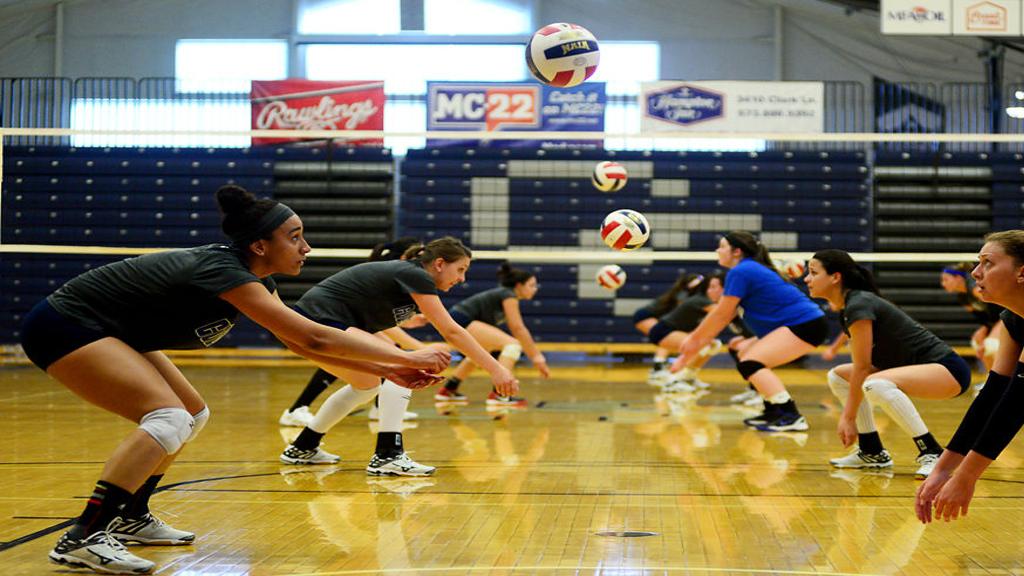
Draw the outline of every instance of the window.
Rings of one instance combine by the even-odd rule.
[[[71,110],[71,128],[81,130],[150,130],[173,131],[246,131],[251,129],[251,112],[248,100],[163,99],[129,99],[75,98]],[[71,146],[118,146],[247,147],[251,142],[248,135],[93,135],[71,136]]]
[[[473,81],[523,81],[527,76],[523,44],[450,45],[446,44],[339,44],[333,45],[315,44],[305,46],[306,78],[313,80],[384,80],[387,94],[426,94],[426,80]]]
[[[298,11],[298,34],[398,34],[401,30],[401,19],[400,0],[299,0]]]
[[[425,33],[430,34],[455,35],[495,35],[532,34],[532,13],[530,0],[424,0],[424,13]]]
[[[287,42],[282,40],[179,40],[176,45],[175,68],[180,90],[184,92],[249,92],[251,80],[274,80],[288,78],[288,51]]]

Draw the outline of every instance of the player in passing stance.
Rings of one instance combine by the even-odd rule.
[[[744,311],[743,320],[758,337],[754,343],[739,353],[740,361],[736,366],[740,374],[754,386],[764,400],[764,411],[761,415],[743,420],[746,424],[763,431],[800,431],[809,428],[780,378],[770,369],[806,355],[827,338],[828,327],[822,310],[795,286],[783,278],[774,267],[767,249],[749,232],[733,231],[721,238],[717,249],[718,263],[729,270],[726,277],[724,293],[719,302],[680,346],[680,354],[672,366],[673,371],[680,371],[720,332],[732,321],[741,305]]]
[[[912,437],[918,450],[916,475],[923,478],[929,476],[943,449],[931,434],[910,398],[945,399],[960,395],[970,387],[970,367],[949,346],[879,294],[871,272],[856,264],[847,252],[830,249],[817,252],[810,261],[805,281],[812,297],[825,299],[840,316],[840,322],[849,339],[852,363],[841,364],[830,370],[827,376],[829,387],[844,407],[836,430],[845,448],[858,442],[858,449],[845,457],[829,460],[837,468],[887,468],[893,465],[892,458],[883,447],[873,419],[872,408],[878,406],[905,432]]]
[[[468,331],[486,351],[501,351],[498,360],[508,371],[513,368],[524,350],[543,378],[551,376],[545,357],[538,348],[522,318],[519,301],[533,299],[539,288],[534,274],[521,269],[513,268],[507,263],[503,263],[497,273],[500,286],[478,293],[459,302],[449,311],[453,320]],[[461,382],[469,376],[476,367],[472,361],[464,360],[434,396],[437,402],[462,403],[469,401],[466,396],[458,392]],[[503,395],[493,388],[487,399],[488,406],[525,407],[526,399]],[[511,335],[497,327],[507,321]]]
[[[337,377],[321,368],[318,368],[293,404],[283,412],[279,419],[279,425],[284,426],[304,427],[309,424],[313,417],[309,407],[321,393],[336,381]],[[376,261],[397,260],[412,246],[420,244],[419,240],[413,237],[402,237],[393,241],[376,245],[371,252],[368,261],[372,262]],[[408,413],[404,416],[408,419],[413,413]]]
[[[915,502],[916,515],[924,523],[930,522],[933,517],[949,521],[967,514],[977,480],[1013,439],[1024,423],[1024,363],[1020,360],[1024,342],[1024,261],[1024,229],[989,233],[979,253],[979,263],[972,273],[982,300],[1006,308],[1001,317],[1006,330],[1000,337],[1000,345],[985,385],[972,403],[929,477],[918,489]]]
[[[438,290],[446,291],[463,281],[471,259],[471,251],[455,238],[444,237],[411,249],[403,260],[363,263],[338,272],[313,287],[295,303],[296,311],[318,321],[344,330],[353,336],[366,341],[381,342],[381,337],[374,334],[394,327],[413,317],[419,309],[445,339],[490,373],[494,387],[503,395],[511,395],[518,390],[518,383],[509,370],[492,358],[467,331],[454,321],[438,297]],[[322,437],[354,409],[379,395],[380,425],[375,453],[366,469],[368,475],[397,475],[420,476],[433,474],[435,468],[416,463],[406,455],[401,431],[403,417],[411,396],[408,391],[387,380],[381,381],[377,375],[338,367],[329,371],[349,383],[328,397],[313,419],[279,457],[281,461],[290,464],[333,464],[341,459],[319,448]]]
[[[271,273],[297,275],[310,249],[303,236],[302,221],[288,207],[271,200],[258,200],[241,188],[227,185],[216,192],[223,215],[222,229],[232,240],[232,245],[211,245],[146,255],[105,265],[72,279],[31,310],[24,321],[22,345],[30,360],[85,401],[139,424],[110,456],[79,519],[59,540],[49,556],[52,561],[108,573],[148,573],[155,564],[130,553],[120,541],[168,545],[192,544],[195,534],[170,527],[149,512],[148,499],[184,444],[195,439],[211,414],[204,400],[161,350],[199,348],[212,345],[232,328],[240,311],[272,332],[294,351],[317,362],[327,362],[385,376],[412,387],[436,382],[436,377],[400,365],[438,372],[448,364],[447,354],[434,349],[410,354],[382,343],[365,341],[302,317],[280,302]]]
[[[977,286],[970,274],[975,266],[973,263],[962,262],[944,267],[941,274],[941,285],[946,292],[955,294],[961,306],[971,313],[980,324],[971,337],[971,343],[978,359],[982,361],[986,370],[990,370],[999,346],[1000,336],[1004,329],[1000,316],[1003,309],[1001,306],[983,301],[979,296]]]
[[[645,336],[649,336],[650,330],[659,320],[663,316],[673,311],[697,286],[703,279],[703,275],[692,273],[682,273],[669,289],[642,307],[636,310],[633,316],[634,328]],[[653,360],[653,364],[648,377],[648,383],[652,385],[663,385],[672,380],[672,375],[668,370],[667,358],[676,348],[668,349],[660,347],[656,350]]]

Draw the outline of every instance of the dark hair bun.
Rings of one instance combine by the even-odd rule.
[[[244,189],[239,186],[230,184],[221,187],[216,192],[216,198],[221,211],[224,215],[235,213],[241,213],[253,206],[257,201],[253,194]]]

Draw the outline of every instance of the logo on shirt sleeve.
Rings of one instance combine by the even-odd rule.
[[[196,335],[204,346],[208,347],[213,345],[222,338],[233,328],[234,324],[229,319],[221,319],[214,322],[201,326],[195,330]]]
[[[393,314],[396,324],[400,324],[413,317],[416,313],[417,309],[414,303],[410,305],[394,308],[393,309]]]

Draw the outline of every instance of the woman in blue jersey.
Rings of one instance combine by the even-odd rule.
[[[537,279],[534,274],[524,270],[513,268],[507,263],[503,263],[498,270],[499,286],[473,295],[455,305],[451,311],[451,316],[460,326],[464,327],[483,348],[489,351],[500,351],[499,362],[509,370],[513,368],[524,351],[543,377],[547,379],[550,375],[546,359],[535,343],[521,316],[519,300],[532,300],[538,291]],[[470,375],[476,366],[472,361],[467,359],[457,367],[454,374],[446,380],[445,385],[434,395],[438,402],[462,403],[467,402],[466,396],[457,392],[461,382]],[[501,394],[493,387],[487,399],[488,406],[526,407],[526,399]],[[511,335],[497,327],[507,322]]]
[[[984,386],[972,403],[928,478],[918,489],[915,502],[915,511],[921,521],[927,523],[934,518],[949,521],[967,514],[977,481],[1015,437],[1024,423],[1024,354],[1024,229],[989,233],[979,253],[979,264],[972,272],[981,300],[1004,307],[1001,318],[1006,330],[1000,335],[999,348]]]
[[[447,353],[435,350],[407,353],[379,342],[369,342],[313,321],[285,306],[278,297],[272,274],[298,275],[310,249],[303,236],[302,220],[286,206],[268,199],[258,200],[238,186],[225,186],[217,191],[217,201],[223,213],[222,227],[232,245],[213,245],[150,254],[101,266],[72,279],[28,312],[22,331],[22,346],[31,361],[85,401],[138,424],[108,460],[82,514],[48,555],[53,562],[86,567],[105,573],[148,573],[155,564],[130,553],[119,541],[185,546],[194,542],[195,534],[168,526],[150,513],[147,501],[184,444],[195,438],[211,414],[203,398],[161,350],[202,348],[213,344],[231,330],[240,312],[272,332],[292,350],[316,362],[374,373],[415,387],[436,380],[415,371],[355,359],[362,359],[440,371],[448,364]]]
[[[817,252],[809,263],[805,281],[812,297],[826,300],[839,315],[844,334],[848,335],[852,361],[835,367],[828,373],[829,388],[844,405],[837,428],[840,440],[847,449],[857,441],[858,449],[845,457],[829,460],[837,468],[887,468],[893,465],[892,459],[883,446],[873,420],[872,408],[878,406],[905,432],[912,437],[918,450],[916,475],[923,478],[930,474],[942,450],[924,422],[910,398],[945,399],[958,396],[970,386],[971,371],[966,362],[945,343],[880,295],[871,273],[855,263],[847,252],[829,249]]]
[[[717,252],[719,265],[730,269],[726,277],[724,294],[720,301],[680,346],[680,355],[672,366],[672,371],[679,371],[699,353],[737,314],[742,306],[742,319],[759,338],[740,353],[737,368],[742,376],[754,386],[764,400],[764,413],[743,422],[762,431],[793,431],[806,430],[808,426],[781,380],[771,369],[806,355],[827,338],[828,328],[823,311],[795,286],[784,279],[774,267],[767,248],[748,232],[733,231],[721,238]]]
[[[438,296],[438,291],[446,291],[464,281],[471,257],[471,251],[455,238],[443,237],[432,241],[425,246],[413,247],[402,260],[368,262],[347,268],[323,280],[303,295],[295,304],[296,310],[319,322],[336,327],[367,341],[382,342],[379,333],[393,328],[412,318],[420,311],[445,339],[490,373],[493,385],[503,395],[510,395],[518,390],[518,383],[509,370],[492,358],[465,329],[453,320]],[[329,371],[349,383],[327,398],[313,419],[280,456],[280,461],[291,464],[331,464],[341,459],[319,448],[322,437],[355,408],[380,395],[380,425],[375,453],[366,469],[367,474],[421,476],[433,474],[435,468],[412,461],[405,452],[401,430],[403,418],[411,396],[405,389],[375,375],[341,367]]]

